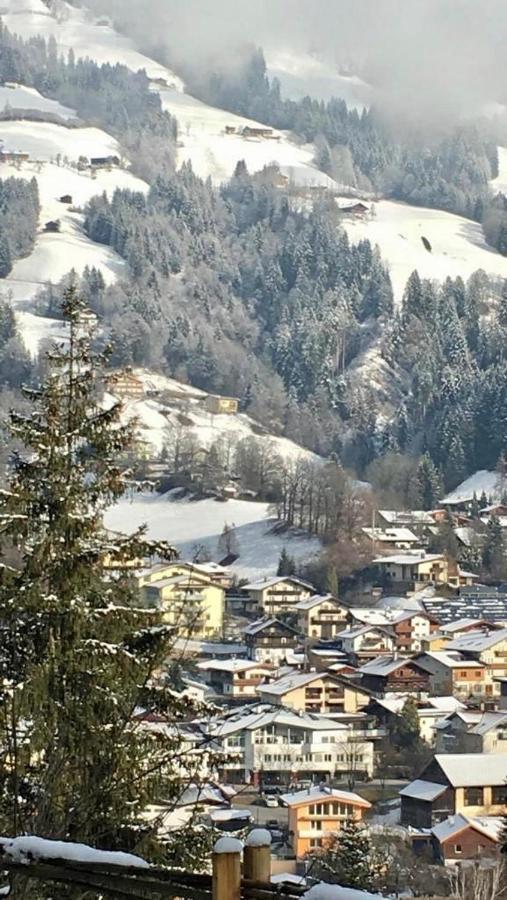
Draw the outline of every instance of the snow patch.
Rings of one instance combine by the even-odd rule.
[[[108,864],[128,867],[149,868],[149,864],[143,859],[129,853],[98,850],[83,844],[60,841],[53,841],[33,836],[24,836],[11,839],[1,839],[3,854],[15,863],[29,865],[31,861],[43,859],[62,859],[75,862]]]
[[[251,847],[266,847],[271,845],[271,833],[266,829],[258,828],[251,831],[248,835],[246,841],[246,846]]]
[[[215,843],[214,848],[215,854],[219,854],[242,853],[243,849],[243,844],[241,840],[234,838],[226,837],[222,837]]]
[[[380,900],[381,895],[377,894],[375,895],[354,889],[342,887],[338,885],[322,884],[318,884],[313,887],[303,895],[302,900]]]
[[[42,96],[35,88],[26,86],[21,84],[9,83],[10,84],[0,85],[0,110],[35,110],[39,112],[55,115],[66,120],[73,119],[77,117],[76,111],[62,105],[57,101]]]
[[[334,98],[341,98],[346,102],[348,107],[362,110],[371,104],[373,91],[372,87],[358,76],[341,74],[335,66],[309,54],[294,53],[289,51],[268,51],[267,56],[268,77],[279,79],[283,96],[296,101],[308,96],[318,100],[328,101]]]

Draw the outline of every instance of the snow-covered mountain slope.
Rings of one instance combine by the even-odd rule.
[[[170,69],[155,62],[136,50],[133,44],[129,39],[115,31],[109,24],[98,24],[105,21],[92,16],[84,9],[78,9],[61,0],[57,0],[53,5],[53,14],[41,0],[0,0],[0,13],[8,29],[26,39],[38,35],[48,38],[53,35],[60,51],[66,55],[72,49],[76,57],[88,57],[100,63],[122,64],[135,71],[144,69],[150,78],[161,79],[178,90],[183,88],[183,82]]]
[[[312,55],[287,51],[268,51],[267,56],[268,76],[279,80],[283,96],[296,101],[306,96],[325,101],[335,98],[343,98],[349,107],[361,110],[370,105],[373,97],[373,88],[356,75],[343,75],[335,68]]]
[[[273,131],[276,138],[246,137],[239,133],[246,125],[256,129],[265,127],[260,123],[207,105],[187,94],[170,90],[157,88],[164,108],[179,121],[179,134],[178,163],[190,160],[196,173],[204,178],[211,177],[214,182],[224,181],[232,175],[238,160],[244,160],[249,171],[253,173],[274,162],[278,164],[283,172],[296,184],[322,185],[336,188],[333,181],[313,165],[314,145],[299,146],[281,132]],[[226,133],[226,128],[234,128],[236,133]]]
[[[12,83],[7,85],[0,85],[0,111],[4,111],[10,109],[14,111],[27,110],[53,115],[65,120],[70,120],[76,118],[76,111],[62,105],[57,101],[51,100],[43,96],[34,88]]]
[[[486,244],[480,224],[450,213],[423,207],[415,207],[402,203],[384,200],[373,204],[374,214],[372,218],[360,219],[344,219],[343,224],[353,243],[366,238],[374,244],[378,244],[383,258],[389,266],[396,300],[400,302],[407,279],[413,270],[417,269],[421,277],[442,280],[448,276],[455,277],[460,275],[465,279],[476,270],[482,268],[488,273],[507,278],[507,259]],[[425,249],[422,240],[423,236],[431,243],[431,252]]]
[[[131,41],[118,33],[108,25],[99,25],[86,9],[77,9],[64,2],[57,4],[57,12],[52,15],[46,7],[37,0],[27,0],[20,9],[17,0],[8,0],[7,8],[9,12],[2,17],[7,27],[24,38],[39,34],[47,38],[53,36],[60,52],[67,54],[72,47],[76,57],[88,57],[98,62],[123,63],[133,70],[143,69],[154,82],[153,89],[160,93],[164,109],[177,118],[180,127],[178,154],[178,164],[190,160],[197,174],[205,178],[209,176],[217,183],[231,177],[238,160],[245,160],[249,171],[254,172],[273,162],[277,162],[294,183],[335,186],[330,178],[316,169],[312,162],[313,146],[301,147],[278,131],[276,139],[247,138],[239,134],[225,134],[226,125],[239,130],[246,125],[259,128],[262,124],[207,105],[184,93],[183,83],[173,72],[136,51]]]
[[[80,274],[86,266],[100,268],[106,283],[112,283],[124,274],[125,262],[107,246],[94,243],[85,234],[82,227],[83,216],[77,209],[84,206],[92,197],[105,191],[110,196],[117,187],[146,192],[147,185],[123,168],[101,169],[94,172],[72,168],[80,156],[101,156],[116,155],[120,153],[116,140],[97,128],[70,128],[45,122],[11,121],[1,124],[0,132],[7,149],[27,151],[36,162],[24,162],[16,167],[7,165],[2,166],[2,174],[37,180],[41,204],[40,229],[34,250],[29,256],[16,262],[6,281],[0,281],[0,288],[10,293],[16,311],[23,339],[32,355],[36,355],[40,339],[61,336],[61,323],[35,315],[26,308],[41,286],[49,282],[56,283],[73,268]],[[60,231],[56,233],[44,233],[45,222],[60,221]],[[57,165],[53,160],[58,156],[69,159],[69,164]],[[70,194],[72,205],[61,203],[59,198]]]
[[[185,500],[173,500],[169,494],[164,496],[152,495],[141,495],[131,499],[125,499],[106,512],[105,523],[107,528],[129,534],[142,524],[147,524],[149,538],[167,540],[178,549],[183,559],[192,559],[199,548],[206,548],[211,558],[217,561],[221,556],[217,544],[225,524],[234,525],[239,547],[239,557],[230,569],[240,577],[252,579],[276,572],[279,556],[284,547],[300,563],[317,555],[321,549],[319,539],[306,537],[271,533],[276,521],[270,517],[268,504],[235,500],[225,502],[209,499],[197,501]]]
[[[302,458],[317,460],[316,456],[292,441],[272,434],[260,424],[245,414],[211,414],[204,407],[203,402],[207,396],[205,392],[162,375],[157,375],[145,369],[133,369],[133,375],[142,382],[145,390],[145,399],[124,400],[124,413],[126,420],[137,419],[141,438],[151,445],[159,453],[166,441],[169,429],[182,428],[185,433],[194,435],[200,446],[207,447],[217,439],[231,437],[235,442],[249,436],[268,442],[275,453],[287,460]]]
[[[507,194],[507,147],[498,146],[499,166],[499,173],[497,177],[491,181],[491,188],[494,193],[502,192],[502,193]]]

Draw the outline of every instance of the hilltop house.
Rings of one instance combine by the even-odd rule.
[[[307,854],[325,847],[327,841],[337,833],[345,822],[351,821],[360,822],[366,810],[372,805],[357,794],[321,786],[315,786],[309,789],[282,795],[281,800],[289,808],[289,832],[292,847],[297,859],[303,859]]]
[[[468,816],[496,816],[504,814],[507,792],[507,754],[466,754],[437,754],[432,761],[424,770],[420,777],[400,791],[401,803],[401,825],[419,828],[430,828],[447,817],[462,813]]]
[[[121,399],[126,399],[139,400],[144,398],[145,394],[145,389],[142,380],[132,373],[132,369],[128,369],[115,371],[107,374],[105,380],[106,389],[115,396]]]
[[[299,643],[299,636],[296,630],[286,623],[272,617],[268,617],[256,621],[243,628],[244,641],[247,647],[249,659],[280,666],[285,661],[287,652],[294,651]]]
[[[233,415],[237,414],[239,406],[239,401],[237,398],[221,396],[217,395],[207,395],[204,402],[204,405],[207,411],[213,414],[220,414]]]
[[[392,587],[402,590],[415,590],[429,583],[448,585],[456,588],[466,585],[472,585],[478,576],[461,570],[459,566],[451,565],[445,554],[428,554],[423,551],[414,550],[396,555],[376,558],[373,563],[390,583]]]
[[[278,616],[282,613],[294,611],[297,605],[301,600],[310,598],[314,593],[311,585],[293,576],[275,576],[246,584],[243,588],[256,603],[259,610],[267,616]]]
[[[297,625],[300,632],[310,640],[331,640],[335,638],[338,632],[342,630],[346,624],[348,612],[348,608],[339,603],[339,601],[330,594],[325,595],[314,595],[299,602],[293,609],[297,614]]]

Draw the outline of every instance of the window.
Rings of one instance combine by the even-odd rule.
[[[465,806],[483,806],[483,787],[470,787],[465,789],[464,794],[464,802]]]
[[[314,820],[312,820],[311,825],[311,829],[314,830],[321,831],[322,829],[322,821],[318,819]]]
[[[499,786],[492,787],[492,803],[495,805],[505,805],[507,802],[507,785],[503,785]]]
[[[310,815],[314,815],[315,813],[315,805],[313,804],[309,806],[309,813]]]
[[[455,853],[457,854],[461,854],[462,852],[462,845],[458,844],[456,844],[454,848]]]
[[[313,838],[311,839],[310,840],[310,847],[312,848],[316,848],[321,846],[321,838]]]

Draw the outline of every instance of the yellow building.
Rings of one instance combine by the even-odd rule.
[[[205,408],[213,414],[223,414],[234,415],[238,413],[239,402],[237,398],[218,396],[220,395],[208,395],[205,400]]]
[[[301,859],[313,851],[321,850],[340,830],[343,824],[351,821],[360,822],[366,809],[371,808],[371,804],[357,794],[321,786],[315,786],[306,790],[282,795],[281,800],[289,809],[289,832],[291,845],[297,859]]]
[[[178,562],[157,565],[151,569],[142,570],[138,577],[138,582],[144,602],[148,605],[162,610],[167,623],[178,627],[182,635],[198,638],[213,638],[222,636],[224,623],[225,589],[202,572],[197,572],[191,564]]]
[[[310,640],[330,640],[335,638],[337,634],[345,628],[347,623],[348,608],[340,604],[332,595],[315,595],[300,601],[295,607],[297,614],[297,622],[298,630]]]
[[[308,599],[313,593],[312,586],[293,576],[276,576],[245,584],[242,589],[248,593],[258,610],[267,616],[277,617],[283,613],[295,611],[298,604],[304,599]]]

